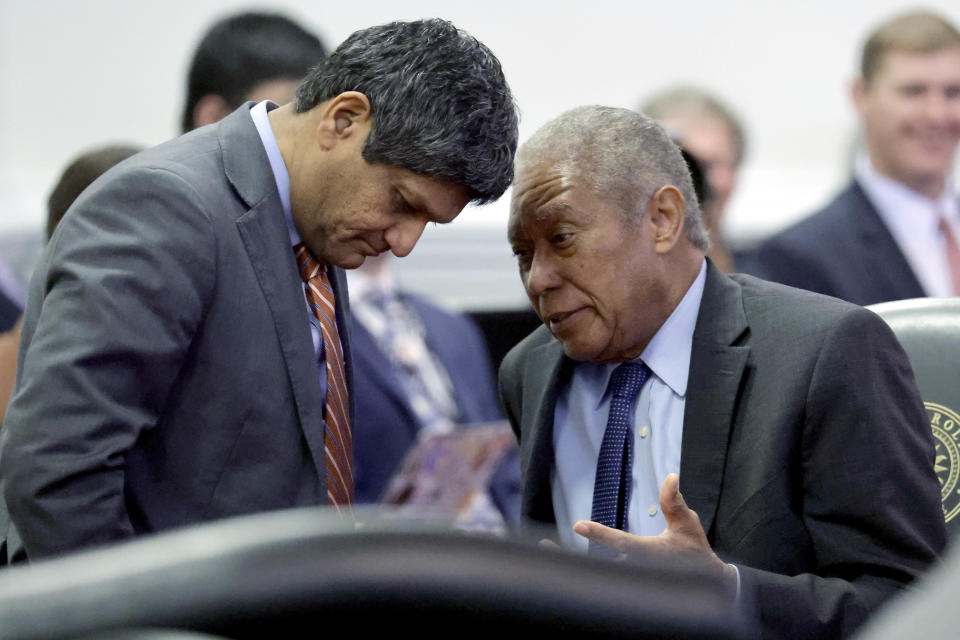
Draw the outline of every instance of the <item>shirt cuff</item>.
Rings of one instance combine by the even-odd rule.
[[[735,600],[735,604],[739,604],[740,600],[741,592],[741,579],[738,567],[736,565],[727,563],[735,570],[736,576],[736,583]]]

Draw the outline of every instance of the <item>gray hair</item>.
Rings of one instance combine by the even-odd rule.
[[[516,158],[517,171],[547,160],[566,167],[590,186],[599,197],[613,197],[629,217],[640,215],[655,192],[665,185],[673,185],[679,190],[686,203],[684,223],[688,239],[696,248],[707,251],[709,243],[689,170],[678,147],[660,125],[647,116],[625,109],[593,105],[571,109],[546,124],[521,146]]]
[[[409,22],[396,22],[357,31],[309,72],[297,91],[294,105],[297,112],[305,112],[345,91],[363,92],[371,103],[372,123],[362,154],[367,162],[402,167],[421,175],[441,178],[465,186],[474,202],[485,203],[499,198],[513,180],[513,159],[518,137],[518,114],[498,60],[486,46],[445,20],[434,19]]]
[[[746,137],[743,125],[730,108],[714,96],[698,88],[690,86],[677,86],[660,92],[647,99],[637,110],[659,121],[663,121],[675,117],[712,117],[718,119],[726,125],[734,144],[737,165],[741,163],[746,153]]]

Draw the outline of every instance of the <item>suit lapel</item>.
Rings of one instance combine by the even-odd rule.
[[[250,209],[237,219],[237,227],[272,317],[292,390],[297,415],[321,482],[325,484],[325,459],[323,439],[322,398],[319,388],[317,368],[300,279],[275,182],[261,141],[248,112],[250,102],[223,120],[218,127],[225,173],[228,179]],[[340,304],[338,303],[338,322],[342,322]],[[345,285],[338,281],[335,285],[345,291]]]
[[[552,502],[551,474],[554,463],[553,430],[555,406],[562,380],[571,373],[574,362],[564,357],[562,345],[554,339],[535,348],[527,362],[524,374],[524,397],[523,434],[521,454],[525,471],[523,493],[524,507],[523,512],[536,521],[555,524],[556,520]]]
[[[863,260],[857,261],[861,270],[862,281],[877,288],[873,297],[880,299],[896,299],[921,297],[925,296],[923,289],[909,263],[873,204],[858,183],[854,182],[848,191],[853,203],[851,211],[856,220],[849,226],[859,235],[863,249]],[[888,274],[878,278],[878,274]]]
[[[708,262],[707,278],[694,335],[684,419],[681,454],[680,487],[687,504],[698,513],[703,527],[709,536],[721,490],[730,434],[741,391],[740,387],[749,353],[749,347],[733,345],[748,327],[739,286],[720,272],[712,263]]]

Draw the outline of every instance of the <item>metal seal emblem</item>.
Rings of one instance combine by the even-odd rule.
[[[960,511],[960,488],[957,483],[960,478],[960,415],[949,408],[935,403],[925,402],[935,443],[935,471],[941,486],[941,501],[945,521],[950,522]]]

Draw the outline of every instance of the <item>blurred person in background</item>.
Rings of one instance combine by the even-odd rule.
[[[297,86],[308,70],[326,55],[327,50],[319,38],[291,19],[278,14],[255,12],[246,12],[220,19],[208,30],[199,43],[190,63],[187,79],[186,98],[181,119],[182,132],[218,121],[248,100],[256,102],[268,99],[284,105],[292,99]]]
[[[356,393],[366,400],[357,406],[354,428],[356,458],[355,469],[357,502],[377,502],[407,451],[424,435],[449,433],[459,426],[503,420],[489,357],[482,333],[469,316],[444,310],[423,297],[401,289],[391,266],[394,258],[386,254],[366,260],[360,268],[348,272],[351,303],[351,335]],[[515,529],[519,522],[519,459],[511,454],[500,466],[492,482],[490,496],[505,524]],[[482,505],[489,518],[497,517],[493,510]]]
[[[62,173],[48,199],[47,206],[46,239],[48,240],[71,204],[80,194],[87,187],[106,171],[114,165],[138,152],[142,148],[125,145],[110,145],[85,152],[72,161]],[[0,336],[0,423],[2,423],[15,379],[17,356],[21,327],[19,320],[20,314],[18,310],[12,327]],[[0,315],[6,328],[7,315],[4,306],[0,302]]]
[[[113,144],[96,148],[83,152],[67,165],[50,194],[47,202],[46,239],[49,241],[57,227],[69,208],[80,194],[98,178],[115,165],[141,151],[143,147],[126,144]]]
[[[710,197],[702,202],[703,220],[709,234],[711,245],[708,255],[723,272],[740,270],[736,255],[728,248],[723,232],[723,224],[730,198],[737,182],[739,170],[746,153],[746,138],[743,125],[730,109],[717,98],[696,87],[682,86],[660,91],[649,98],[637,109],[658,121],[671,134],[681,147],[698,161],[703,172]]]
[[[871,33],[862,49],[860,74],[852,86],[852,98],[863,128],[865,150],[855,159],[853,180],[827,207],[766,240],[757,254],[759,272],[772,280],[866,305],[885,301],[930,296],[960,296],[960,199],[951,175],[960,133],[960,31],[941,16],[926,12],[910,12],[884,22]]]

